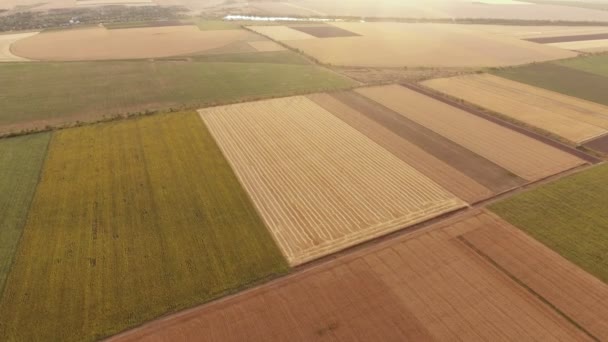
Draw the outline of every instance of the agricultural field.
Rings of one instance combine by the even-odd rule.
[[[287,263],[218,147],[195,112],[161,115],[63,130],[53,133],[44,167],[0,303],[0,334],[5,340],[74,341],[92,341],[166,314],[202,303],[287,271]],[[37,170],[29,171],[26,164],[21,169],[35,177]],[[25,174],[18,178],[31,182]]]
[[[181,315],[154,322],[109,340],[113,342],[148,341],[169,341],[205,336],[208,341],[295,341],[330,340],[360,341],[503,340],[605,340],[608,336],[607,324],[604,318],[608,313],[608,286],[593,277],[504,221],[482,210],[435,225],[422,231],[397,238],[339,257],[335,261],[310,269],[219,302],[199,307]]]
[[[591,102],[542,89],[488,74],[478,74],[458,77],[425,81],[422,84],[435,90],[505,115],[525,124],[538,128],[579,145],[604,135],[608,135],[608,107]]]
[[[125,114],[159,110],[190,108],[269,97],[283,96],[350,87],[354,82],[333,72],[314,66],[292,51],[201,56],[180,60],[132,61],[79,62],[0,63],[0,78],[2,82],[2,95],[0,99],[0,134],[75,122],[90,122]]]
[[[109,29],[98,27],[44,32],[28,38],[19,40],[11,45],[11,50],[14,55],[34,60],[51,61],[113,60],[155,58],[202,54],[211,53],[223,47],[246,44],[251,41],[262,41],[266,39],[245,30],[202,31],[198,27],[191,25],[167,26],[119,29]]]
[[[608,283],[608,253],[606,246],[608,239],[608,190],[606,186],[608,179],[608,165],[601,165],[589,170],[543,186],[532,191],[521,194],[492,205],[490,209],[502,217],[593,275]]]
[[[8,139],[0,140],[0,265],[0,295],[3,289],[5,281],[12,265],[13,259],[36,187],[47,150],[50,134],[43,133]]]
[[[465,25],[443,24],[368,23],[340,22],[327,27],[313,26],[307,30],[303,27],[269,26],[250,26],[249,29],[275,40],[280,41],[314,58],[322,63],[337,66],[386,67],[486,67],[516,65],[572,57],[577,53],[549,46],[529,42],[506,36],[492,34],[470,29]],[[477,53],[481,49],[485,54]]]
[[[204,109],[198,111],[226,156],[291,265],[298,265],[353,245],[461,208],[466,204],[424,175],[321,107],[305,97],[286,98]]]
[[[542,143],[532,138],[506,128],[470,113],[398,85],[360,88],[355,91],[383,105],[404,117],[440,135],[528,181],[535,181],[573,168],[583,164],[582,160],[572,155]]]
[[[5,62],[19,62],[28,61],[26,58],[20,57],[13,54],[11,50],[11,46],[16,42],[23,39],[33,36],[37,34],[37,32],[31,32],[27,33],[0,34],[0,63]]]

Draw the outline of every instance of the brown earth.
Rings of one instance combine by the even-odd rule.
[[[527,136],[513,131],[472,114],[404,87],[395,85],[380,87],[360,88],[355,91],[365,96],[380,103],[394,111],[466,148],[529,181],[535,181],[571,169],[584,163],[584,161],[560,150],[553,148]]]
[[[368,137],[372,140],[421,172],[460,198],[469,203],[474,203],[492,196],[494,192],[480,184],[468,176],[402,137],[353,108],[348,106],[329,94],[315,94],[307,96],[316,103]]]
[[[304,96],[293,97],[203,109],[199,112],[268,226],[290,264],[297,265],[394,231],[464,207],[465,203],[421,173]]]
[[[337,27],[327,25],[325,26],[290,26],[290,28],[306,33],[318,38],[350,37],[357,36],[360,35]]]
[[[350,107],[355,109],[370,119],[387,128],[393,132],[466,175],[494,192],[499,193],[523,185],[526,181],[501,167],[440,135],[414,122],[382,105],[355,92],[334,93],[334,97]]]
[[[608,154],[608,135],[601,137],[588,142],[582,146],[603,153]]]
[[[496,341],[551,340],[590,341],[601,332],[601,324],[607,306],[584,302],[566,310],[560,298],[608,298],[608,287],[580,271],[576,272],[576,267],[511,226],[484,212],[474,212],[446,223],[441,223],[419,232],[370,246],[249,291],[157,321],[110,339],[114,342],[141,341],[195,341],[204,336],[207,341],[309,341],[313,340],[342,341],[382,341],[475,340]],[[510,265],[507,273],[484,255],[479,254],[478,248],[499,250],[503,247],[521,250],[522,246],[529,249],[535,259],[520,258],[516,264]],[[501,246],[488,245],[476,236],[494,239]],[[558,284],[564,271],[568,272],[565,286]],[[492,238],[495,231],[504,239]]]
[[[13,43],[12,51],[15,55],[31,59],[56,61],[130,59],[168,57],[198,53],[202,54],[206,51],[220,48],[235,42],[249,40],[253,34],[245,30],[202,31],[195,26],[173,26],[171,27],[154,27],[107,30],[103,28],[94,28],[45,32]]]
[[[601,33],[597,34],[593,34],[570,36],[549,37],[529,38],[524,40],[544,44],[550,43],[573,42],[579,41],[598,40],[608,39],[608,33]]]

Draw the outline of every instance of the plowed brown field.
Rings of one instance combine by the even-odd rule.
[[[268,37],[274,40],[280,41],[299,40],[311,39],[315,39],[315,37],[309,34],[289,27],[283,26],[252,26],[247,28],[260,34]]]
[[[204,109],[199,111],[214,136],[291,264],[297,265],[355,244],[463,207],[464,203],[415,169],[390,153],[304,96],[279,99]]]
[[[394,85],[380,87],[360,88],[356,91],[376,101],[421,125],[488,159],[521,177],[530,181],[541,179],[584,164],[582,160],[524,135],[513,131],[467,112],[431,98],[401,86]]]
[[[608,134],[608,107],[598,104],[535,87],[488,74],[483,74],[431,80],[423,82],[425,86],[508,116],[522,122],[560,136],[572,142],[579,144],[602,135]]]
[[[308,97],[315,102],[392,153],[414,167],[457,196],[470,204],[492,196],[494,192],[460,171],[420,147],[394,132],[387,127],[375,121],[356,109],[349,106],[332,95],[326,94],[315,94]]]
[[[57,61],[123,59],[154,58],[183,55],[189,55],[219,48],[235,42],[249,39],[252,33],[244,30],[200,31],[197,26],[175,26],[171,27],[154,27],[107,30],[103,28],[95,28],[59,31],[46,32],[17,42],[12,45],[12,50],[15,55],[32,59]]]
[[[579,271],[570,263],[507,224],[484,212],[477,213],[431,227],[425,231],[412,234],[364,249],[253,290],[152,323],[114,338],[113,342],[195,340],[204,335],[207,341],[306,341],[317,340],[340,341],[438,341],[472,340],[499,341],[550,340],[589,341],[595,338],[606,339],[601,333],[601,321],[606,316],[604,300],[608,297],[608,286]],[[527,247],[534,259],[521,258],[506,270],[499,267],[479,250],[503,248],[519,250]],[[575,303],[571,310],[551,292],[565,298],[596,298],[603,295],[597,303]],[[482,235],[496,242],[486,244]],[[567,278],[559,285],[564,270]],[[501,238],[492,237],[495,231]]]

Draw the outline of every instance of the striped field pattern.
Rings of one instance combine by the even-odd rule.
[[[199,112],[258,209],[290,263],[296,265],[342,249],[346,247],[428,219],[465,206],[464,202],[327,111],[304,96],[279,99],[203,109]]]

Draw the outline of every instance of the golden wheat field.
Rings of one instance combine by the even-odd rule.
[[[510,80],[489,74],[480,74],[425,81],[424,85],[433,89],[505,115],[522,122],[562,137],[572,142],[579,144],[608,133],[608,107],[598,104]]]
[[[364,241],[465,206],[465,203],[401,160],[305,97],[286,98],[203,109],[199,112],[206,123],[291,264],[296,265]]]
[[[28,61],[28,59],[14,55],[11,50],[14,43],[18,41],[38,34],[38,32],[26,32],[28,33],[0,34],[0,62]]]
[[[356,89],[359,93],[386,106],[409,119],[418,123],[486,158],[525,179],[531,181],[537,180],[575,167],[584,163],[582,160],[531,138],[503,127],[467,112],[398,85]]]

